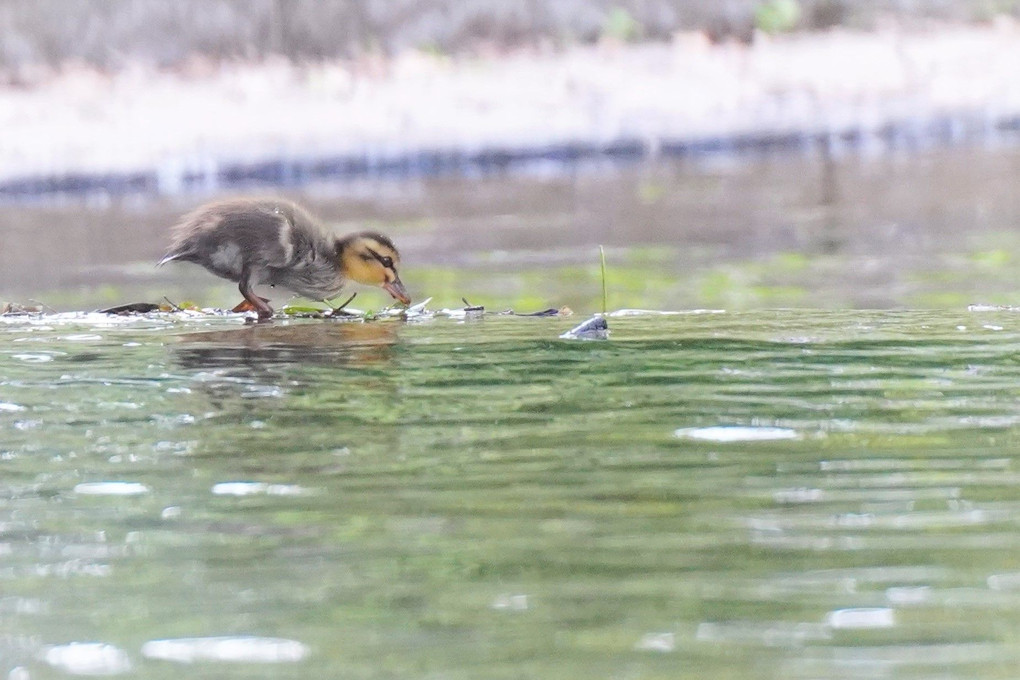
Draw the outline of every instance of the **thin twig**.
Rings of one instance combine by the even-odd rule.
[[[354,300],[357,295],[357,291],[350,296],[350,297],[337,307],[333,308],[331,302],[328,300],[324,300],[331,308],[326,312],[325,316],[329,317],[348,316],[352,315],[343,309]]]
[[[607,292],[606,269],[606,262],[604,248],[600,243],[599,247],[601,266],[602,298],[602,313],[604,316],[607,312]]]
[[[354,300],[357,295],[357,292],[354,292],[347,300],[337,307],[333,308],[333,313],[335,313],[342,310],[349,304]]]
[[[163,295],[163,299],[172,307],[173,311],[178,312],[185,311],[181,307],[172,301],[167,297]]]

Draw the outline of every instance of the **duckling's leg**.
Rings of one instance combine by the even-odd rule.
[[[251,281],[250,273],[245,267],[242,271],[239,283],[239,289],[242,295],[249,304],[255,309],[260,320],[268,319],[272,317],[274,313],[267,300],[254,294]]]
[[[246,299],[244,299],[230,310],[235,313],[238,313],[250,311],[256,311],[254,306]],[[260,296],[262,301],[268,303],[269,299]]]

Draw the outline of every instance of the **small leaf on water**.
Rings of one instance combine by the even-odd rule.
[[[292,305],[287,305],[281,311],[285,314],[289,315],[306,314],[322,314],[327,311],[319,307],[312,306]]]

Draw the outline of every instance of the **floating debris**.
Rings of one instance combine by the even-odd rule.
[[[607,321],[604,317],[597,315],[559,336],[562,339],[601,340],[608,339],[609,330]]]
[[[409,307],[404,310],[406,314],[410,315],[415,314],[421,314],[425,312],[427,305],[434,298],[430,297],[422,301]]]
[[[140,314],[146,314],[162,310],[160,304],[143,302],[135,302],[116,306],[98,310],[99,313],[115,315]]]
[[[407,321],[426,321],[432,319],[435,315],[427,309],[427,304],[432,301],[432,296],[422,301],[403,310],[403,318]]]
[[[542,317],[565,316],[570,316],[574,313],[569,307],[565,306],[558,309],[554,308],[549,308],[534,312],[523,313],[517,312],[512,309],[508,309],[501,313],[503,315],[508,315],[528,317]]]
[[[11,302],[6,302],[0,309],[0,316],[20,316],[40,314],[43,312],[43,307],[38,305],[32,306],[23,305]]]
[[[485,308],[484,306],[476,305],[472,305],[467,299],[462,297],[462,301],[463,301],[465,305],[464,310],[466,313],[477,312],[484,312]]]
[[[330,318],[337,317],[343,317],[355,315],[353,312],[348,312],[346,309],[349,304],[357,297],[357,292],[355,292],[338,306],[334,307],[325,314],[325,316]]]
[[[119,305],[99,310],[95,313],[122,316],[151,314],[155,312],[170,313],[194,313],[200,311],[194,303],[186,302],[178,304],[164,297],[162,303],[137,302]],[[211,313],[215,310],[200,310]]]
[[[323,318],[332,317],[332,310],[322,309],[324,308],[308,305],[286,305],[279,311],[287,317],[302,318],[321,319]],[[343,316],[345,317],[349,315],[348,311],[344,310],[339,313],[338,317]]]
[[[434,314],[440,316],[445,316],[452,319],[462,320],[473,319],[478,319],[484,317],[484,306],[473,306],[469,304],[467,300],[462,298],[462,300],[467,305],[462,308],[443,308]]]
[[[330,319],[336,321],[365,322],[388,319],[402,319],[406,321],[428,321],[438,316],[456,320],[481,319],[487,314],[485,306],[472,304],[465,298],[461,298],[466,306],[459,308],[445,308],[433,311],[427,307],[434,299],[430,297],[410,306],[396,305],[385,307],[377,311],[357,309],[349,306],[355,294],[336,307],[324,307],[314,302],[284,305],[280,308],[276,319]],[[211,308],[199,308],[192,302],[176,303],[166,299],[164,303],[137,302],[118,305],[86,313],[82,312],[44,314],[42,308],[26,308],[9,304],[2,308],[10,311],[0,313],[0,317],[42,316],[47,319],[60,316],[81,320],[83,315],[94,314],[107,317],[134,318],[172,318],[176,315],[191,317],[227,317],[236,316],[248,323],[256,322],[251,313],[255,311],[248,302],[244,301],[231,309]],[[573,310],[566,306],[558,308],[552,307],[532,312],[517,312],[511,308],[495,314],[502,316],[536,317],[547,318],[573,315]],[[604,318],[590,321],[596,325],[605,323]],[[594,335],[578,335],[583,338],[598,337]],[[588,330],[600,330],[595,327]]]
[[[458,309],[454,309],[444,308],[437,313],[453,319],[460,319],[462,320],[483,318],[485,311],[485,306],[472,305],[464,298],[461,299],[465,303],[465,307]]]

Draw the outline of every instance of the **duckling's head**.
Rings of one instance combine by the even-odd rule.
[[[390,239],[382,234],[371,232],[359,232],[339,239],[337,248],[339,263],[345,277],[362,284],[382,287],[394,298],[405,304],[410,304],[411,300],[398,275],[399,253]]]

